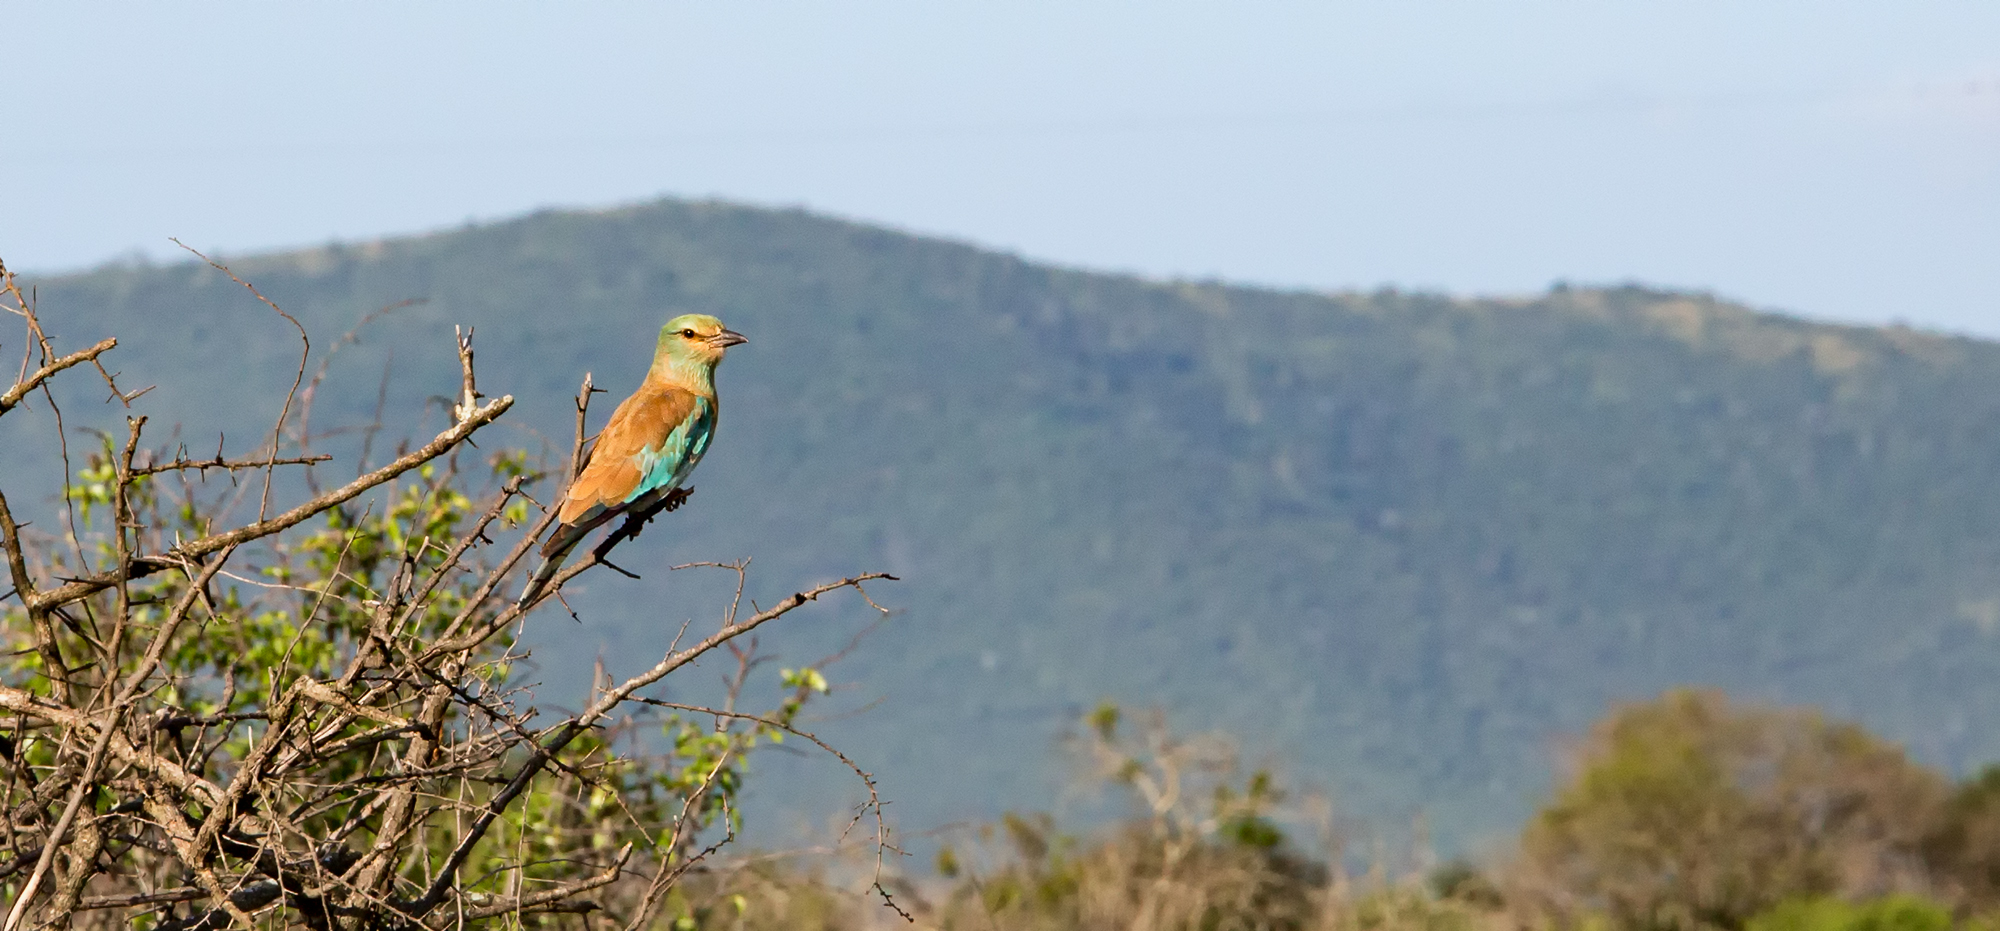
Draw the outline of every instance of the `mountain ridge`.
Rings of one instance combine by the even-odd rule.
[[[1818,704],[1908,742],[1921,758],[1960,769],[2000,756],[2000,739],[1974,713],[2000,696],[2000,507],[1980,494],[2000,472],[2000,346],[1967,337],[1806,321],[1753,311],[1706,295],[1620,285],[1487,300],[1390,291],[1335,295],[1095,274],[802,212],[672,200],[600,211],[552,211],[437,233],[227,261],[305,324],[323,348],[371,310],[410,297],[431,299],[382,319],[336,356],[314,423],[366,423],[385,384],[393,434],[418,432],[456,382],[450,324],[478,326],[482,389],[521,400],[511,443],[566,437],[576,382],[586,369],[616,397],[631,388],[658,322],[687,309],[716,313],[753,341],[723,367],[724,421],[690,507],[634,545],[644,565],[753,554],[760,586],[883,567],[911,581],[881,597],[904,608],[837,675],[872,712],[827,723],[883,779],[908,828],[1065,803],[1053,737],[1098,699],[1166,706],[1186,728],[1223,728],[1303,781],[1327,784],[1355,817],[1392,825],[1423,809],[1441,847],[1460,850],[1517,824],[1546,785],[1555,744],[1619,700],[1694,681],[1757,699]],[[196,265],[104,269],[38,280],[42,314],[66,340],[120,335],[119,366],[163,388],[147,401],[194,437],[267,425],[297,366],[298,338],[223,276]],[[575,687],[594,647],[618,662],[656,650],[658,624],[632,599],[663,586],[700,603],[712,585],[649,577],[644,586],[594,581],[578,604],[596,643],[550,629],[538,663]],[[787,659],[844,644],[866,612],[788,638]],[[0,469],[26,467],[26,447],[0,451]]]

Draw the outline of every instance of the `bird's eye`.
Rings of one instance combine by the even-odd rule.
[[[692,329],[683,329],[680,334],[684,338],[694,338],[696,335]]]

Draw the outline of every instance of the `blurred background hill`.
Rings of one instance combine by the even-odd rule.
[[[1815,704],[1907,744],[1919,760],[1960,772],[2000,756],[2000,735],[1979,713],[2000,700],[2000,345],[1902,328],[1840,327],[1758,312],[1705,295],[1628,287],[1565,287],[1514,299],[1465,299],[1397,291],[1327,294],[1090,273],[797,211],[668,199],[617,210],[550,212],[428,235],[224,260],[306,324],[319,355],[376,307],[424,298],[371,324],[335,356],[313,412],[314,429],[353,428],[456,387],[451,324],[477,326],[482,389],[521,400],[511,444],[566,449],[575,386],[585,370],[616,399],[638,382],[660,322],[677,311],[712,312],[752,339],[723,369],[724,422],[691,504],[640,539],[623,564],[650,575],[671,562],[755,556],[752,595],[771,599],[803,580],[880,567],[907,580],[878,596],[902,611],[835,671],[849,710],[819,728],[879,774],[905,828],[1062,805],[1067,778],[1053,738],[1098,700],[1164,705],[1189,728],[1221,728],[1306,782],[1326,785],[1349,814],[1391,826],[1421,811],[1446,851],[1514,831],[1551,784],[1558,735],[1580,731],[1612,701],[1697,682],[1755,699]],[[206,452],[218,431],[268,422],[297,365],[298,336],[234,284],[195,264],[129,265],[35,280],[43,317],[69,346],[118,334],[121,381],[161,385],[138,406]],[[686,602],[631,604],[617,579],[592,579],[577,626],[553,616],[529,632],[554,695],[581,693],[591,658],[638,663],[718,591],[673,577]],[[853,626],[785,633],[787,660],[840,648]],[[123,414],[79,397],[66,408],[72,428],[108,424]],[[0,446],[0,468],[15,470],[52,452],[11,439]],[[425,425],[391,421],[381,435],[398,438]],[[353,453],[357,432],[325,441]]]

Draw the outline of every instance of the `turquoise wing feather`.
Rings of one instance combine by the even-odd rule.
[[[690,413],[664,437],[659,446],[641,449],[634,459],[641,475],[639,483],[623,501],[629,505],[650,494],[667,492],[679,487],[703,457],[712,439],[717,419],[715,405],[710,398],[697,397]]]

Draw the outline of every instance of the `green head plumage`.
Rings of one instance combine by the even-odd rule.
[[[651,372],[652,376],[692,387],[712,388],[712,377],[715,366],[721,361],[728,347],[747,342],[745,337],[726,328],[718,318],[704,314],[683,314],[672,319],[662,328]]]

